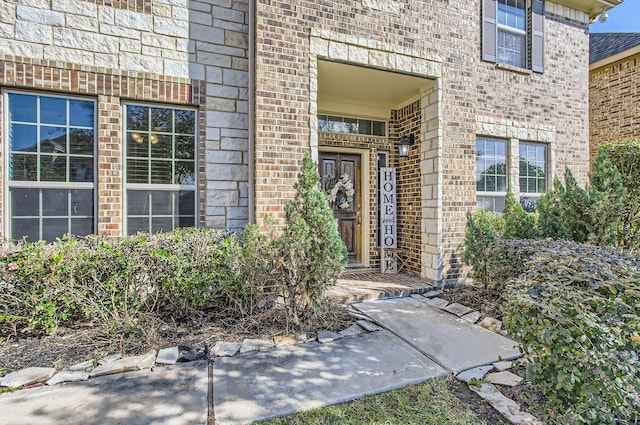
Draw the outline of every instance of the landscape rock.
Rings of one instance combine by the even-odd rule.
[[[489,317],[485,317],[478,325],[487,329],[495,332],[501,329],[502,325],[502,321]]]
[[[364,315],[360,314],[350,311],[349,310],[349,315],[354,318],[358,320],[368,320],[368,317]]]
[[[91,359],[84,362],[78,363],[73,365],[68,368],[71,371],[86,371],[91,369],[94,368],[96,363],[95,360]]]
[[[474,386],[469,386],[470,389],[478,394],[482,398],[488,402],[512,423],[518,425],[529,425],[533,424],[540,425],[543,423],[527,412],[522,412],[517,403],[506,397],[492,385],[484,382],[479,388]]]
[[[352,325],[352,326],[339,332],[341,335],[346,336],[353,336],[362,333],[362,328],[361,328],[357,325]]]
[[[114,361],[120,360],[122,357],[122,355],[118,353],[119,354],[114,354],[98,360],[98,365],[102,365],[113,362]]]
[[[345,336],[338,333],[325,331],[319,331],[318,333],[317,340],[321,343],[329,343],[341,338]]]
[[[487,373],[493,369],[493,366],[482,366],[471,369],[462,372],[457,375],[456,378],[467,383],[468,383],[473,379],[482,380]]]
[[[55,368],[35,367],[29,367],[8,374],[0,379],[0,386],[2,387],[17,388],[33,384],[45,382],[53,376],[55,372]]]
[[[479,321],[481,317],[481,313],[477,311],[473,311],[469,313],[462,316],[461,318],[465,320],[475,324]]]
[[[282,347],[287,346],[294,345],[298,343],[298,341],[295,336],[291,335],[287,335],[283,336],[275,336],[274,338],[274,342],[276,347]]]
[[[228,357],[236,355],[239,351],[242,345],[243,344],[222,341],[218,341],[213,347],[211,351],[211,355],[215,357]]]
[[[309,338],[308,337],[306,333],[303,332],[301,333],[296,334],[296,339],[297,341],[302,343],[307,342]]]
[[[177,362],[188,362],[197,360],[199,356],[197,350],[186,346],[178,346],[179,351],[179,355],[177,359]]]
[[[271,349],[275,347],[273,341],[258,339],[245,339],[242,344],[240,350],[240,354],[242,354],[253,351],[260,351],[267,350]]]
[[[90,377],[94,377],[126,372],[140,370],[150,368],[155,364],[156,354],[156,350],[150,350],[150,351],[142,355],[124,358],[101,365],[94,369],[90,373]]]
[[[358,320],[356,323],[363,329],[368,332],[374,332],[382,330],[383,329],[367,320]]]
[[[60,383],[67,382],[75,382],[84,381],[89,378],[89,372],[82,370],[70,371],[72,370],[63,370],[56,374],[50,379],[46,381],[46,385],[56,385]]]
[[[425,297],[423,295],[419,294],[411,294],[410,297],[415,299],[421,302],[425,302],[427,301]]]
[[[452,303],[447,306],[443,309],[459,317],[463,316],[464,315],[473,311],[473,309],[471,308],[458,303]]]
[[[442,295],[443,291],[441,290],[431,290],[427,292],[423,294],[422,293],[423,297],[430,298],[438,297],[438,296]]]
[[[499,372],[502,372],[512,368],[513,366],[513,362],[511,361],[499,361],[501,362],[497,362],[493,363],[493,367]]]
[[[179,357],[180,353],[179,349],[176,345],[175,347],[164,348],[159,350],[156,360],[155,359],[156,364],[175,364]]]
[[[442,309],[447,306],[449,302],[441,298],[435,297],[434,298],[430,298],[427,302],[429,305]]]
[[[517,385],[524,379],[508,371],[501,371],[503,372],[489,373],[484,377],[484,381],[490,383],[495,384],[512,387]]]

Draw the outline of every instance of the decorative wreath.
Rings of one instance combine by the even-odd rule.
[[[328,193],[328,197],[329,203],[343,210],[348,209],[353,199],[355,192],[352,182],[348,174],[344,174],[338,178],[335,184]]]

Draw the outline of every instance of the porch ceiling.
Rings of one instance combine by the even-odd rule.
[[[624,0],[553,0],[557,3],[587,13],[590,18],[594,18],[600,14],[618,5],[622,4]]]
[[[398,73],[328,61],[318,61],[318,95],[319,109],[323,110],[323,104],[346,104],[375,106],[377,108],[394,109],[417,97],[421,92],[431,87],[433,81],[429,79]]]

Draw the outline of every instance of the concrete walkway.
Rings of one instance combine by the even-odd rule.
[[[8,425],[37,424],[81,424],[122,425],[165,424],[169,425],[206,424],[212,406],[217,425],[247,423],[341,402],[401,387],[496,361],[520,356],[513,341],[445,313],[412,298],[393,299],[358,303],[353,306],[382,326],[384,330],[345,337],[326,344],[310,343],[216,359],[213,365],[213,380],[209,379],[206,362],[197,362],[111,376],[80,383],[37,388],[0,395],[0,423]],[[212,391],[213,407],[208,401]]]

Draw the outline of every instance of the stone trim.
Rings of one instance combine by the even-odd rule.
[[[80,0],[90,3],[102,6],[107,6],[112,7],[116,9],[122,9],[141,13],[150,14],[152,13],[152,8],[153,0]]]

